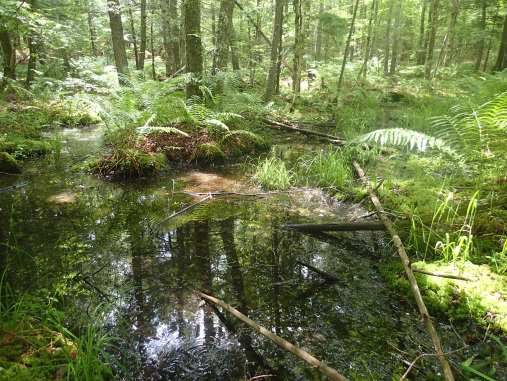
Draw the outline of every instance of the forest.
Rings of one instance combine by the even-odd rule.
[[[452,380],[507,381],[507,0],[0,0],[0,381],[329,380]]]

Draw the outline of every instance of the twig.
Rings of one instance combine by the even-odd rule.
[[[333,275],[328,273],[313,266],[302,262],[300,261],[296,261],[296,263],[302,266],[306,267],[312,271],[322,276],[325,280],[330,281],[338,282],[339,280],[338,278]]]
[[[161,225],[166,222],[175,217],[182,214],[196,206],[204,202],[213,198],[214,197],[210,194],[208,194],[208,196],[184,208],[179,211],[174,213],[160,222],[159,225]]]
[[[453,274],[448,274],[436,273],[418,269],[412,268],[412,271],[418,273],[424,274],[430,276],[445,278],[461,280],[466,281],[473,281],[469,278],[459,276],[451,275]]]
[[[282,226],[283,228],[311,232],[321,232],[338,231],[342,232],[349,231],[373,231],[386,230],[385,225],[381,223],[369,222],[364,223],[358,223],[320,224],[287,224]]]
[[[377,212],[379,218],[384,224],[386,228],[392,237],[393,241],[405,270],[413,294],[423,322],[432,340],[433,346],[443,371],[445,381],[454,381],[454,375],[443,351],[440,338],[432,322],[428,311],[423,299],[411,266],[411,263],[400,237],[389,219],[385,214],[381,203],[368,181],[364,172],[358,163],[354,160],[353,165],[359,177],[364,185],[367,189],[371,200]]]
[[[252,381],[260,379],[274,377],[274,375],[270,374],[266,374],[268,375],[261,375],[250,378],[248,381]]]
[[[292,353],[313,367],[317,369],[332,380],[337,381],[348,381],[347,378],[339,373],[334,369],[328,366],[307,352],[282,338],[265,328],[261,326],[233,307],[218,299],[209,295],[197,291],[197,293],[200,297],[221,307],[254,329],[259,333],[268,338],[284,349]]]

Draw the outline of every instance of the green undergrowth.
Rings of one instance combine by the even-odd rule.
[[[5,284],[0,284],[0,380],[4,381],[47,380],[104,381],[113,379],[112,368],[105,350],[111,346],[111,338],[99,328],[100,314],[98,313],[79,329],[70,330],[65,321],[65,315],[55,307],[55,300],[42,301],[34,297],[21,297],[12,295]]]
[[[213,87],[202,87],[203,97],[185,100],[181,87],[181,78],[161,83],[153,81],[133,82],[130,87],[117,90],[102,106],[101,116],[106,125],[105,144],[109,151],[100,157],[91,160],[88,166],[91,170],[107,176],[125,178],[144,176],[155,173],[165,167],[184,167],[207,166],[226,163],[263,152],[270,146],[268,140],[252,130],[258,125],[257,119],[269,111],[263,109],[261,101],[253,95],[239,93],[234,90],[234,82],[230,83],[226,81],[222,91],[231,93],[213,94]],[[250,118],[256,111],[260,112],[256,118]]]
[[[505,297],[507,293],[507,278],[492,271],[487,264],[477,265],[469,261],[460,264],[442,261],[430,263],[422,261],[412,262],[413,268],[429,272],[463,277],[470,280],[458,280],[415,273],[425,300],[435,311],[446,314],[453,319],[466,320],[472,317],[477,322],[485,328],[491,327],[507,333],[507,301]],[[401,262],[396,259],[391,261],[384,262],[381,266],[381,272],[390,285],[403,292],[406,297],[411,298],[410,286],[405,276]]]

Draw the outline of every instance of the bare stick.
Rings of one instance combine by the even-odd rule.
[[[311,265],[304,263],[300,261],[296,261],[296,263],[302,266],[306,267],[312,271],[322,276],[325,280],[329,281],[338,282],[339,280],[337,277],[324,271],[317,268]]]
[[[471,279],[469,278],[454,275],[450,274],[436,273],[418,269],[412,268],[412,271],[418,273],[424,274],[430,276],[445,278],[460,280],[467,281],[471,281]]]
[[[167,222],[168,221],[173,218],[184,213],[190,209],[204,202],[213,198],[213,196],[209,194],[207,194],[209,195],[200,200],[184,208],[179,211],[174,213],[160,222],[159,225],[160,225]]]
[[[359,177],[368,191],[371,200],[377,212],[378,217],[384,224],[387,230],[390,234],[396,247],[404,268],[423,322],[428,332],[431,337],[436,354],[442,368],[445,381],[454,381],[454,375],[443,351],[441,341],[435,328],[432,322],[428,311],[423,299],[411,266],[411,263],[401,239],[388,217],[385,215],[383,207],[368,181],[363,170],[355,160],[353,164]]]
[[[334,369],[328,366],[307,352],[282,338],[261,326],[233,307],[216,298],[198,291],[197,294],[206,300],[221,307],[254,329],[259,333],[268,338],[284,349],[292,353],[312,366],[317,369],[332,380],[337,381],[348,381],[347,378],[339,373]]]
[[[345,141],[335,136],[328,134],[306,129],[301,128],[288,124],[270,120],[268,119],[263,119],[266,125],[276,129],[283,129],[295,132],[298,132],[305,135],[325,139],[334,144],[341,146],[345,144]]]

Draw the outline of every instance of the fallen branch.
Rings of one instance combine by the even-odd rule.
[[[354,161],[353,165],[359,177],[368,191],[371,200],[377,212],[378,217],[382,221],[390,235],[397,250],[405,270],[413,294],[423,322],[428,332],[431,337],[436,354],[442,368],[445,381],[454,381],[454,376],[444,353],[440,339],[436,330],[432,322],[428,311],[421,294],[415,277],[411,267],[411,263],[401,239],[388,217],[385,215],[383,207],[368,181],[363,170],[358,163]]]
[[[268,338],[282,348],[292,353],[313,367],[317,369],[332,380],[339,381],[348,381],[347,378],[339,373],[334,369],[328,366],[307,352],[282,338],[272,332],[261,326],[233,307],[216,298],[198,291],[197,294],[207,301],[219,306],[226,310],[233,315],[264,336]]]
[[[161,225],[166,222],[175,217],[182,214],[200,204],[204,202],[213,198],[213,196],[209,194],[208,195],[208,196],[184,208],[179,211],[174,213],[160,222],[159,225]]]
[[[473,281],[469,278],[463,277],[450,274],[436,273],[418,269],[412,268],[412,271],[418,273],[424,274],[430,276],[445,278],[460,280],[467,281]]]
[[[283,228],[303,231],[310,232],[322,232],[337,231],[341,232],[358,231],[373,231],[386,230],[384,224],[380,223],[340,223],[318,224],[287,224],[282,226]]]
[[[329,281],[338,282],[339,280],[337,277],[324,271],[317,268],[309,264],[304,263],[300,261],[296,261],[296,263],[302,266],[306,267],[312,271],[322,276],[325,280]]]
[[[300,133],[308,136],[317,137],[323,139],[325,139],[333,144],[341,146],[345,144],[345,141],[335,136],[328,134],[306,129],[301,128],[291,125],[271,120],[267,119],[263,119],[263,122],[268,126],[272,128],[278,129],[282,129]]]

